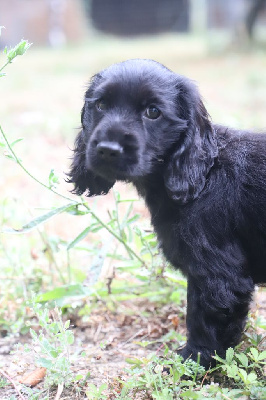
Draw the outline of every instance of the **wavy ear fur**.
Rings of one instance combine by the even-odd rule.
[[[174,151],[171,155],[165,171],[164,179],[166,188],[169,195],[172,199],[181,204],[185,204],[190,201],[196,199],[204,188],[207,174],[212,166],[217,155],[217,145],[216,136],[207,112],[204,106],[199,93],[194,84],[187,79],[183,78],[177,85],[177,102],[178,116],[187,121],[187,127],[182,135],[181,141],[178,142]]]
[[[75,141],[74,156],[70,171],[68,174],[69,179],[67,181],[74,184],[74,188],[73,193],[80,195],[86,192],[86,196],[92,197],[96,195],[107,194],[114,184],[114,182],[110,182],[99,176],[94,174],[92,171],[86,168],[86,143],[85,136],[83,130],[81,130],[78,135]]]

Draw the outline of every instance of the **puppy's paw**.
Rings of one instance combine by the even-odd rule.
[[[179,350],[178,349],[178,354],[182,356],[184,360],[190,359],[196,362],[197,362],[206,369],[208,369],[214,366],[215,366],[215,361],[212,357],[213,354],[214,356],[214,351],[211,351],[210,349],[202,347],[194,347],[188,344],[183,348]]]

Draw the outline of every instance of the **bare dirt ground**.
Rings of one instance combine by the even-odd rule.
[[[152,351],[161,354],[164,347],[160,342],[161,337],[176,327],[174,322],[180,313],[180,309],[172,305],[160,306],[144,301],[129,301],[122,304],[126,311],[130,310],[130,314],[126,313],[116,313],[108,311],[104,306],[99,306],[91,315],[87,323],[82,322],[74,315],[71,323],[75,336],[75,345],[71,350],[78,355],[85,351],[85,357],[78,356],[76,362],[73,366],[72,372],[76,374],[89,375],[88,383],[92,383],[98,387],[103,383],[107,383],[109,388],[109,398],[114,400],[116,391],[120,391],[119,380],[128,378],[125,368],[129,366],[125,359],[146,358]],[[13,354],[10,353],[18,341],[26,342],[30,341],[29,337],[21,338],[12,338],[8,337],[1,339],[1,346],[0,361],[1,367],[16,384],[20,390],[19,380],[36,368],[32,355],[17,351]],[[15,388],[11,385],[4,389],[0,389],[0,399],[7,399],[16,394]],[[148,348],[141,347],[136,343],[143,340],[155,342]],[[181,320],[177,328],[180,333],[185,334],[184,321]],[[74,394],[71,389],[71,393],[66,392],[61,399],[71,399]],[[77,398],[87,398],[80,396],[76,393]],[[37,387],[42,388],[42,382]]]
[[[162,356],[164,347],[160,339],[170,331],[174,329],[184,336],[186,332],[184,316],[180,318],[180,307],[169,305],[160,306],[149,302],[136,300],[124,302],[122,305],[127,312],[118,313],[109,311],[103,306],[99,306],[90,316],[86,324],[74,315],[71,319],[71,323],[75,336],[75,343],[71,351],[78,356],[72,368],[72,372],[78,375],[89,376],[87,383],[99,387],[105,382],[108,387],[106,393],[109,400],[114,400],[121,390],[121,383],[129,378],[126,369],[130,367],[126,360],[147,358],[152,352]],[[5,337],[0,340],[1,349],[0,354],[0,361],[1,369],[5,371],[14,383],[4,389],[0,389],[0,400],[8,400],[13,395],[18,397],[15,387],[23,393],[23,388],[19,381],[36,369],[33,356],[24,352],[21,347],[12,355],[12,351],[17,343],[30,343],[29,335],[25,337]],[[259,289],[255,292],[252,309],[266,318],[266,293]],[[63,391],[61,399],[87,399],[86,395],[78,392],[72,387]],[[149,341],[154,343],[144,348],[139,345],[140,341]],[[43,387],[43,381],[36,386],[41,391]],[[146,396],[142,398],[140,393],[138,399],[149,400]],[[56,387],[51,395],[51,399],[56,393]],[[85,352],[85,356],[80,356],[81,352]],[[171,347],[171,342],[166,343]],[[28,396],[24,393],[26,400]]]

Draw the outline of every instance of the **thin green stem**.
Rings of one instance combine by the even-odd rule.
[[[10,63],[12,62],[9,60],[1,67],[0,72]]]
[[[120,236],[122,236],[122,232],[119,219],[118,208],[118,203],[115,192],[113,190],[113,195],[115,203],[116,215],[116,220],[118,229]]]
[[[71,272],[70,259],[70,254],[68,249],[66,254],[67,258],[67,266],[68,280],[68,284],[71,284],[72,279],[71,274],[72,276]]]
[[[67,200],[73,201],[74,202],[78,204],[79,202],[58,192],[42,182],[39,179],[32,175],[22,163],[17,156],[9,142],[0,124],[0,130],[2,135],[4,139],[8,149],[14,158],[17,163],[27,174],[29,176],[35,181],[50,191],[59,196]]]
[[[49,255],[53,264],[56,270],[57,271],[62,282],[64,285],[66,282],[66,281],[58,265],[55,257],[54,254],[53,250],[50,244],[48,239],[46,239],[42,232],[37,228],[38,232],[40,236],[43,241],[44,245],[45,243],[47,253],[49,253],[48,257],[49,259]]]
[[[138,255],[124,240],[111,229],[110,229],[108,225],[103,222],[90,208],[86,203],[83,203],[83,206],[88,209],[91,214],[96,220],[97,222],[101,224],[103,228],[104,228],[114,237],[124,246],[126,250],[132,254],[136,259],[140,261],[142,265],[146,266],[144,261]]]
[[[123,233],[121,227],[121,226],[119,218],[118,207],[118,202],[115,192],[113,191],[114,198],[116,211],[116,220],[118,228],[119,234],[121,238],[123,237]],[[127,247],[126,249],[128,254],[131,259],[132,259],[132,252],[128,251]],[[123,243],[125,243],[124,240]]]

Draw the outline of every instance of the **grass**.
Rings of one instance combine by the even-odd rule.
[[[197,81],[210,113],[215,121],[236,127],[262,130],[265,126],[266,88],[266,54],[259,49],[243,52],[215,47],[215,39],[173,35],[164,35],[152,38],[121,40],[104,36],[96,36],[83,45],[55,50],[32,47],[26,55],[7,70],[8,76],[1,78],[1,104],[0,115],[1,125],[10,143],[23,136],[24,140],[13,144],[17,158],[16,162],[1,156],[0,165],[3,172],[0,182],[2,196],[1,205],[1,225],[6,231],[15,228],[25,234],[16,235],[9,233],[1,234],[0,251],[1,278],[0,283],[1,300],[0,327],[2,335],[26,334],[34,322],[28,347],[35,364],[47,367],[46,389],[22,389],[24,398],[49,399],[54,397],[53,387],[62,388],[62,384],[69,387],[64,393],[68,398],[121,399],[231,398],[266,398],[262,382],[265,355],[262,351],[262,334],[257,332],[265,329],[265,321],[254,315],[241,348],[230,350],[217,371],[205,374],[196,363],[183,364],[174,351],[185,339],[178,329],[182,331],[186,282],[183,277],[169,269],[159,252],[156,239],[152,233],[147,213],[141,201],[136,201],[134,189],[118,185],[115,192],[103,198],[91,199],[87,202],[70,195],[68,186],[62,181],[68,168],[75,131],[79,124],[79,115],[82,105],[84,88],[91,75],[110,64],[124,59],[141,57],[156,59],[172,69]],[[175,304],[177,315],[171,316],[172,328],[165,337],[159,334],[159,339],[136,341],[136,345],[145,350],[145,356],[140,357],[137,352],[127,360],[129,367],[124,373],[127,378],[121,378],[118,371],[116,378],[98,383],[85,373],[80,376],[73,373],[73,366],[81,362],[71,356],[78,352],[73,343],[73,332],[66,319],[80,313],[80,318],[89,321],[93,311],[98,318],[103,306],[104,313],[123,314],[128,318],[136,317],[135,301],[144,301],[145,306],[140,313],[141,327],[150,324],[150,307],[160,310],[167,304]],[[1,376],[0,387],[10,389],[9,383]],[[32,180],[20,167],[19,163],[38,180]],[[71,201],[59,197],[51,190],[59,191]],[[52,307],[55,301],[63,313]],[[101,343],[100,348],[104,350],[109,344]],[[44,303],[49,304],[53,311],[48,311]],[[159,326],[163,315],[158,314]],[[170,373],[163,373],[166,366]],[[11,151],[5,146],[4,153]],[[36,293],[32,303],[32,292]]]

